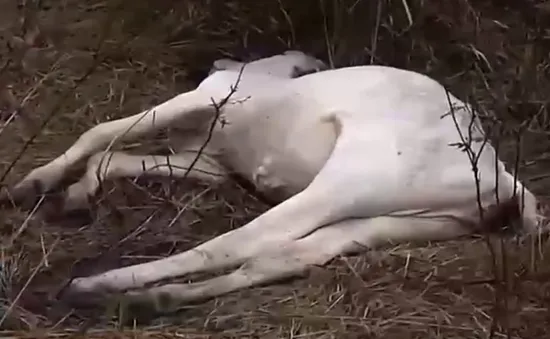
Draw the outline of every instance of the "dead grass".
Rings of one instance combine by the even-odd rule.
[[[86,0],[42,1],[41,9],[18,9],[13,1],[1,0],[0,23],[1,62],[0,87],[0,130],[0,175],[22,154],[4,182],[11,182],[62,152],[82,132],[97,122],[134,113],[188,89],[221,56],[255,58],[293,47],[312,53],[338,66],[375,63],[402,67],[426,73],[440,80],[464,98],[469,97],[498,119],[500,153],[513,166],[517,151],[515,135],[521,134],[521,175],[543,199],[550,185],[548,173],[550,154],[548,105],[550,34],[548,7],[531,0],[511,1],[362,1],[342,0],[262,1],[114,1]],[[326,268],[314,267],[308,277],[289,283],[246,290],[186,308],[176,315],[146,319],[142,324],[124,323],[123,314],[91,314],[65,309],[55,301],[55,291],[72,275],[85,275],[178,252],[249,221],[267,208],[233,182],[216,189],[192,182],[170,184],[170,180],[123,180],[107,184],[96,203],[92,221],[69,219],[48,223],[29,211],[0,210],[0,229],[3,241],[1,270],[3,337],[73,337],[86,328],[86,338],[170,338],[174,337],[319,338],[543,338],[550,323],[550,272],[547,246],[544,241],[521,242],[493,240],[497,261],[496,268],[484,239],[470,239],[412,247],[403,245],[358,257],[337,259]],[[27,141],[38,132],[37,138],[22,152]],[[27,29],[18,19],[24,17],[30,20]],[[11,119],[15,107],[19,115]],[[36,21],[40,30],[32,30]]]

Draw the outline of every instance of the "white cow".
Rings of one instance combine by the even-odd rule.
[[[70,167],[80,160],[89,158],[86,175],[67,189],[65,210],[80,208],[88,196],[95,193],[101,179],[146,174],[183,176],[198,157],[188,176],[211,182],[225,181],[231,171],[251,180],[259,190],[280,203],[244,226],[205,242],[191,250],[159,260],[113,270],[93,276],[74,279],[64,293],[69,296],[102,295],[120,291],[163,311],[187,301],[211,297],[304,272],[309,265],[322,265],[336,256],[395,242],[450,239],[479,230],[492,222],[515,218],[529,231],[538,229],[537,199],[512,176],[496,157],[494,149],[485,139],[481,125],[468,106],[431,78],[414,72],[384,66],[358,66],[324,71],[297,77],[297,73],[313,72],[326,68],[322,62],[297,51],[288,52],[245,64],[229,60],[216,61],[214,70],[196,89],[179,95],[147,111],[125,118],[100,124],[87,131],[63,154],[46,165],[35,169],[9,192],[17,198],[32,193],[37,181],[42,192],[55,187]],[[172,155],[133,155],[105,150],[115,139],[126,140],[178,125],[179,151]],[[196,283],[148,286],[161,280],[227,267],[236,268],[232,273]],[[479,203],[486,209],[486,224],[481,224]],[[495,190],[506,204],[496,209]],[[476,163],[478,179],[474,174],[472,162]],[[209,143],[197,156],[209,135]],[[522,199],[514,198],[514,186]]]

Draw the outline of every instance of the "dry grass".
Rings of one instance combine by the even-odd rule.
[[[391,65],[419,71],[437,78],[462,97],[474,99],[481,109],[490,110],[500,123],[499,150],[512,167],[517,154],[516,135],[521,135],[521,175],[543,199],[550,185],[547,173],[550,152],[548,111],[550,32],[548,7],[531,0],[487,1],[338,0],[266,1],[116,1],[85,0],[43,1],[39,11],[28,6],[18,9],[14,1],[0,0],[1,63],[0,68],[0,161],[0,174],[11,168],[4,182],[11,183],[33,168],[60,154],[84,129],[107,119],[132,114],[190,88],[220,56],[259,57],[292,47],[312,53],[336,66],[374,63]],[[543,338],[550,325],[550,276],[548,246],[542,241],[493,240],[497,264],[483,239],[470,239],[412,247],[403,245],[357,257],[337,259],[326,268],[314,268],[306,278],[289,283],[246,290],[186,308],[176,315],[145,319],[137,326],[124,314],[89,314],[63,308],[55,299],[55,291],[72,275],[85,275],[123,265],[157,258],[182,250],[245,223],[267,208],[233,182],[218,189],[191,182],[172,184],[167,180],[122,180],[108,184],[97,199],[92,221],[69,219],[48,223],[31,211],[0,210],[0,230],[2,234],[1,298],[2,337],[72,337],[86,328],[88,338],[245,337],[256,338],[486,338],[490,337]],[[19,18],[26,18],[29,24],[24,28]],[[18,115],[11,119],[15,107]]]

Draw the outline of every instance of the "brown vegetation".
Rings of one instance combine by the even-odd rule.
[[[550,4],[532,0],[423,0],[308,0],[222,1],[176,0],[154,1],[102,0],[24,1],[0,0],[0,184],[12,183],[29,170],[57,156],[86,129],[100,121],[132,114],[192,87],[205,74],[214,60],[223,56],[251,58],[277,53],[290,47],[312,53],[336,66],[376,63],[412,69],[435,77],[464,99],[468,98],[489,114],[487,121],[502,158],[520,169],[520,175],[543,200],[549,188],[550,116],[547,100],[550,89]],[[249,337],[338,338],[544,338],[550,325],[550,261],[545,239],[529,239],[518,243],[509,239],[470,239],[414,247],[402,245],[356,257],[338,259],[326,268],[313,268],[308,277],[290,283],[247,290],[196,305],[188,305],[178,314],[150,319],[135,327],[126,313],[85,312],[66,309],[55,300],[55,293],[71,275],[85,275],[178,252],[246,222],[268,208],[234,182],[215,189],[199,183],[125,179],[110,183],[94,201],[91,221],[72,217],[48,223],[32,210],[0,209],[0,229],[2,236],[0,281],[2,304],[0,309],[1,337],[69,337],[87,328],[89,338]],[[155,148],[162,135],[140,147]]]

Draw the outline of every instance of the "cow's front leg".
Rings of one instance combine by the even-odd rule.
[[[143,287],[148,284],[193,273],[211,271],[226,268],[235,267],[242,264],[249,259],[271,249],[277,249],[305,236],[326,224],[332,222],[331,212],[335,205],[333,197],[321,191],[307,189],[274,207],[244,226],[219,236],[185,252],[162,259],[146,263],[125,267],[88,277],[75,278],[66,289],[64,295],[73,298],[90,294],[105,295]]]

